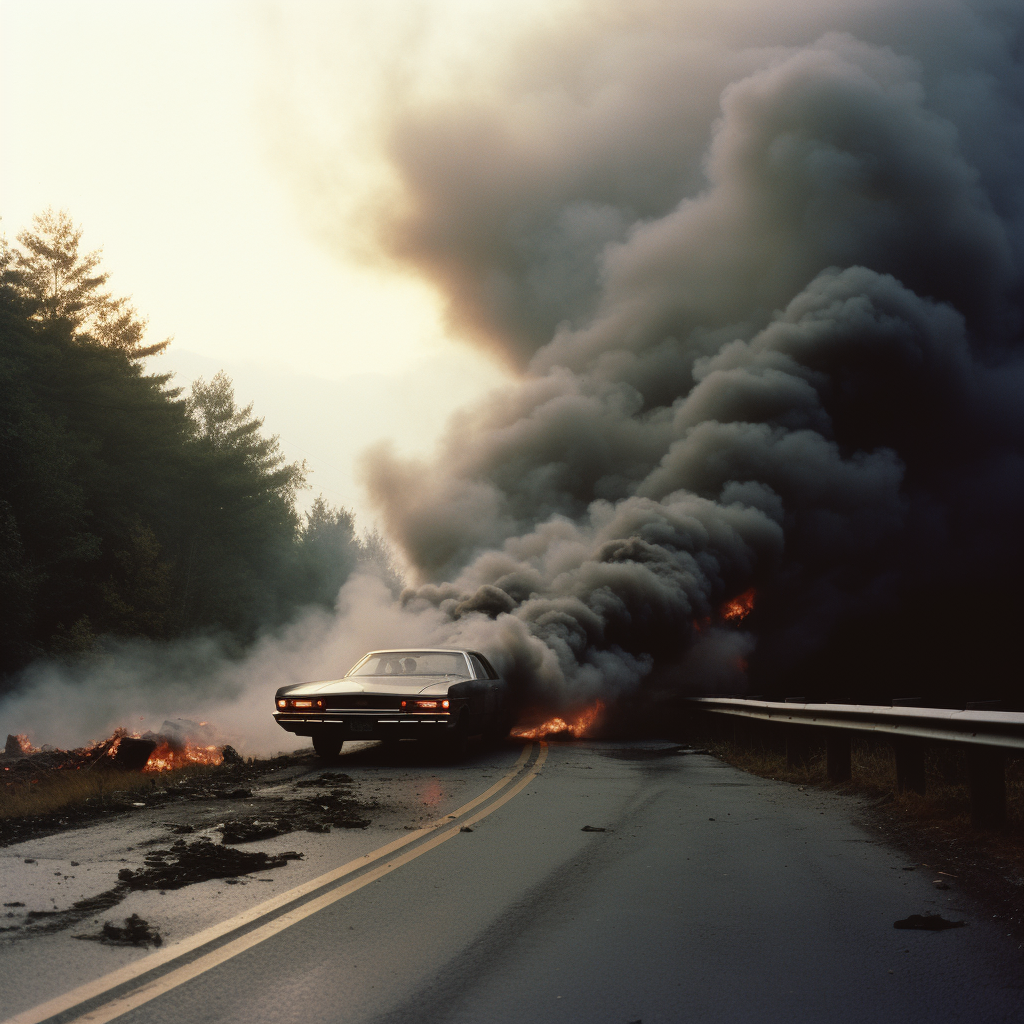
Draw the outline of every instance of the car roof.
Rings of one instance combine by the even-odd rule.
[[[447,653],[468,655],[475,653],[467,649],[459,648],[445,648],[416,647],[412,648],[391,648],[375,650],[366,653],[369,655],[395,653]]]

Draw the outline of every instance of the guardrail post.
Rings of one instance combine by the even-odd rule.
[[[896,765],[897,791],[902,793],[910,791],[924,796],[926,788],[923,744],[921,740],[913,737],[896,737],[893,741]]]
[[[842,782],[849,781],[852,776],[852,744],[850,732],[829,729],[826,738],[826,751],[827,773],[829,779],[834,782]]]
[[[787,764],[791,767],[805,767],[810,760],[813,731],[809,726],[791,725],[785,725],[786,733],[786,744]]]
[[[967,751],[972,825],[978,829],[999,828],[1006,823],[1005,755],[1002,751],[994,748],[970,747]]]

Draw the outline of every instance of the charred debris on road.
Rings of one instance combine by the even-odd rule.
[[[89,775],[101,783],[100,792],[47,813],[7,814],[0,820],[0,847],[109,819],[160,809],[165,818],[151,823],[165,835],[143,841],[142,865],[122,868],[113,887],[61,910],[9,911],[0,930],[8,940],[61,931],[111,910],[135,890],[167,891],[218,878],[228,885],[247,883],[253,874],[280,868],[304,855],[296,850],[274,853],[244,848],[248,844],[291,833],[367,828],[379,803],[357,798],[351,776],[338,772],[310,773],[320,764],[311,751],[298,751],[268,759],[246,761],[228,751],[218,764],[187,766],[160,772],[129,771],[110,762],[91,771],[76,764],[73,751],[38,751],[0,760],[5,772],[5,790],[27,787],[59,787],[65,779]],[[126,918],[123,926],[107,921],[97,934],[77,936],[107,944],[156,945],[159,938],[145,921]]]
[[[114,886],[96,895],[77,901],[64,910],[28,911],[21,922],[3,928],[10,938],[23,938],[35,934],[61,931],[114,907],[135,890],[169,891],[200,882],[222,878],[228,884],[237,884],[242,876],[285,866],[289,861],[303,858],[296,850],[273,855],[260,851],[244,851],[215,844],[207,838],[202,837],[192,842],[178,840],[167,849],[151,850],[145,855],[145,866],[138,870],[122,869]],[[134,915],[126,920],[124,930],[107,921],[99,934],[76,937],[123,944],[145,944],[154,938],[145,939],[148,923]]]
[[[371,824],[371,814],[378,804],[356,797],[351,777],[335,772],[320,773],[316,778],[301,778],[320,765],[312,751],[301,750],[271,758],[243,760],[231,747],[220,748],[215,762],[182,764],[165,770],[140,770],[138,748],[132,752],[133,768],[127,768],[115,758],[96,754],[96,746],[75,751],[41,749],[13,754],[9,751],[0,756],[0,847],[150,808],[166,808],[173,820],[166,823],[171,834],[183,835],[217,826],[224,844],[237,845],[293,832],[327,832],[334,828],[365,828]],[[279,785],[294,780],[295,793],[283,794]]]

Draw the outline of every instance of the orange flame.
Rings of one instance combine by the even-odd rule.
[[[219,765],[223,763],[222,747],[193,741],[149,733],[145,738],[155,740],[157,744],[142,771],[150,772],[166,771],[192,764]],[[119,727],[109,736],[78,749],[54,752],[71,755],[73,759],[59,766],[65,769],[84,769],[103,761],[114,760],[123,739],[144,739],[138,732]],[[40,748],[33,747],[25,735],[9,736],[6,751],[8,757],[17,750],[23,755],[38,753]],[[199,723],[202,727],[208,723]]]
[[[221,749],[215,746],[203,746],[187,741],[181,746],[175,745],[163,740],[156,748],[150,756],[143,770],[149,772],[165,771],[193,764],[220,765],[224,759]]]
[[[593,704],[567,719],[562,717],[554,717],[535,727],[518,727],[512,730],[511,736],[527,739],[540,739],[546,736],[559,733],[569,733],[575,738],[583,737],[598,723],[605,709],[604,701],[597,700]]]
[[[740,622],[754,610],[756,591],[752,588],[723,604],[720,610],[721,617],[727,622]]]

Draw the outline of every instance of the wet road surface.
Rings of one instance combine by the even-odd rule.
[[[503,772],[458,790],[459,806],[439,800],[437,826],[377,834],[379,856],[363,851],[350,870],[308,881],[308,891],[129,982],[62,1013],[55,1019],[193,1024],[204,1022],[473,1022],[577,1022],[618,1024],[690,1021],[990,1022],[1024,1020],[1024,976],[1018,943],[955,890],[936,891],[931,872],[883,845],[852,821],[850,799],[750,777],[704,754],[681,754],[670,743],[577,743],[527,747],[499,752]],[[937,933],[893,929],[898,918],[938,912],[967,926]],[[386,756],[367,749],[341,758],[337,772],[387,769]],[[467,771],[471,764],[420,767],[424,782]]]

